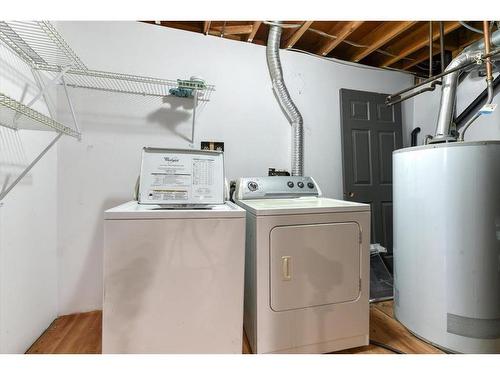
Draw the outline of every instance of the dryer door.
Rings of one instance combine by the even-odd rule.
[[[336,223],[273,227],[270,236],[271,310],[280,311],[305,308],[315,306],[346,302],[356,300],[360,293],[360,264],[361,258],[360,235],[360,226],[354,222]]]

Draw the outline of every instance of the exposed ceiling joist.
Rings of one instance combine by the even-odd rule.
[[[314,21],[305,21],[302,25],[302,26],[297,29],[285,43],[285,48],[292,48],[295,44],[311,25]]]
[[[237,35],[248,34],[252,33],[253,29],[253,25],[226,25],[224,26],[216,26],[212,27],[212,30],[218,31],[220,33],[224,32],[222,33],[225,35]]]
[[[364,48],[352,47],[351,49],[353,52],[348,57],[350,61],[358,62],[393,39],[398,35],[413,26],[417,21],[399,21],[397,22],[386,22],[379,26],[372,32],[368,34],[359,41],[359,44],[369,46]]]
[[[255,21],[252,26],[252,30],[247,39],[248,42],[252,42],[258,30],[262,23],[262,21]]]
[[[209,33],[211,21],[204,21],[203,28],[203,32],[206,36]]]
[[[200,33],[200,26],[197,24],[189,24],[178,21],[159,21],[160,22],[160,26],[163,26],[182,30],[196,32]],[[158,22],[158,21],[155,21],[155,23]]]
[[[407,70],[419,64],[424,61],[429,59],[429,51],[428,47],[424,48],[417,53],[411,56],[412,60],[413,61],[407,60],[401,65],[401,69],[406,70]],[[440,53],[440,45],[434,42],[433,47],[433,56],[441,54]]]
[[[240,37],[239,35],[235,35],[225,34],[224,32],[223,36],[221,31],[213,30],[215,29],[211,28],[208,33],[208,35],[219,37],[222,37],[228,39],[239,41],[241,41]]]
[[[460,42],[456,49],[455,48],[452,52],[452,56],[454,57],[460,53],[464,48],[473,43],[481,39],[483,39],[483,35],[478,33],[472,32],[471,32],[469,36],[464,40]]]
[[[360,62],[367,65],[400,69],[409,71],[414,70],[416,65],[428,58],[429,50],[429,21],[317,21],[283,20],[284,23],[299,25],[292,28],[283,29],[282,47],[293,47],[322,56],[330,56],[340,59]],[[262,26],[264,21],[143,21],[148,23],[225,38],[238,41],[262,45],[266,45],[267,34]],[[467,45],[483,37],[463,27],[458,21],[444,21],[445,49],[452,52],[452,56],[456,55]],[[439,48],[436,44],[439,38],[439,32],[438,21],[434,21],[433,40],[435,44],[433,54],[439,54]]]
[[[404,47],[396,53],[394,57],[389,57],[380,63],[379,66],[384,67],[388,67],[399,61],[405,57],[419,50],[429,44],[429,28],[428,24],[424,24],[416,31],[397,42]],[[444,33],[445,35],[455,30],[461,26],[458,21],[444,22]],[[439,39],[439,28],[434,28],[433,35],[433,41]]]
[[[337,25],[330,30],[328,34],[337,36],[336,38],[327,41],[318,49],[316,53],[320,55],[325,56],[338,46],[343,41],[353,32],[360,26],[363,24],[363,21],[350,21],[345,24],[341,25]]]

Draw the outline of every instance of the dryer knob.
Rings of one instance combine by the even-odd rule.
[[[249,181],[247,185],[249,190],[252,191],[256,191],[258,188],[258,184],[256,182],[252,181]]]

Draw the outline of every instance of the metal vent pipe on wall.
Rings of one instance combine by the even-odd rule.
[[[274,93],[280,105],[292,127],[292,147],[291,151],[292,167],[292,176],[303,176],[303,171],[304,159],[303,154],[304,150],[303,131],[303,119],[301,114],[291,98],[284,81],[279,52],[282,30],[281,26],[271,25],[269,29],[268,39],[266,53],[268,67],[272,82]],[[273,22],[276,24],[282,23],[280,22]]]
[[[456,141],[456,136],[451,134],[451,127],[455,109],[456,96],[456,92],[459,81],[459,76],[466,68],[467,64],[475,61],[479,61],[479,57],[484,50],[484,38],[469,46],[448,65],[445,71],[464,66],[464,70],[457,70],[443,77],[440,107],[435,137],[429,142],[434,143],[452,141]],[[500,29],[491,35],[491,44],[494,46],[500,46]],[[500,58],[498,55],[491,59],[496,60]]]

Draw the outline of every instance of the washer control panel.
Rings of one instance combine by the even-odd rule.
[[[264,177],[242,177],[237,180],[235,198],[239,200],[252,199],[277,198],[289,198],[307,196],[321,196],[321,191],[312,177],[294,176],[266,176]]]

